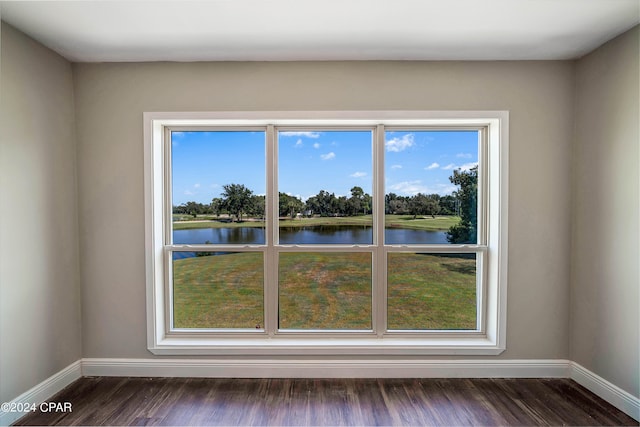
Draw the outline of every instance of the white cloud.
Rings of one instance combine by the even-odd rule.
[[[330,160],[336,157],[335,153],[333,152],[329,152],[329,153],[321,155],[320,156],[322,160]]]
[[[471,163],[467,163],[460,166],[458,167],[463,171],[468,171],[473,168],[479,165],[478,164],[477,162],[473,162]]]
[[[389,186],[389,190],[399,193],[402,195],[414,195],[418,193],[424,193],[426,190],[426,185],[425,187],[419,179],[414,181],[405,181],[394,184]]]
[[[195,183],[197,184],[194,184],[194,188],[200,188],[200,184],[199,183]]]
[[[419,179],[414,181],[407,181],[401,182],[388,186],[388,190],[400,194],[400,195],[411,196],[415,195],[419,193],[426,194],[433,194],[446,195],[451,193],[456,190],[456,186],[451,184],[444,184],[440,183],[432,185],[425,185]]]
[[[295,144],[294,147],[301,147],[303,146],[303,142],[302,139],[298,139]]]
[[[435,162],[433,163],[424,169],[429,170],[438,168],[441,166],[437,163]]]
[[[406,134],[400,138],[393,138],[385,142],[385,146],[387,151],[396,152],[400,152],[414,145],[414,134]]]
[[[313,147],[316,149],[320,148],[321,145],[320,144],[316,142],[316,143],[313,144]]]
[[[185,190],[184,193],[184,195],[190,196],[195,194],[195,193],[189,190]]]
[[[472,158],[472,154],[468,153],[459,153],[455,155],[457,156],[455,157],[460,158]]]
[[[395,164],[391,166],[391,169],[402,169],[403,167],[403,166],[399,164]]]
[[[468,171],[473,168],[479,165],[478,164],[477,162],[470,162],[472,163],[468,163],[460,165],[456,165],[452,163],[447,165],[447,166],[442,167],[441,169],[446,170],[450,170],[459,169],[463,171]]]
[[[280,132],[279,134],[280,136],[289,137],[297,136],[301,137],[312,138],[319,138],[321,134],[322,133],[316,132],[302,132],[290,131],[286,131],[284,132]]]
[[[367,173],[363,172],[356,172],[348,176],[355,178],[361,178],[367,176]]]

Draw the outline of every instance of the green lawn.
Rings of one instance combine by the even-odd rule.
[[[389,253],[388,258],[388,324],[390,329],[476,329],[476,258],[444,254],[430,255],[407,253]]]
[[[264,227],[265,223],[264,221],[254,220],[239,222],[232,222],[226,219],[220,220],[210,219],[199,217],[200,218],[183,221],[175,221],[174,218],[173,227],[174,230],[194,229],[211,228],[228,228],[251,227]]]
[[[411,215],[385,215],[385,228],[399,228],[432,231],[445,231],[460,222],[460,217],[456,216],[437,216],[433,217],[429,216],[422,217],[418,216],[415,220]]]
[[[371,313],[371,284],[372,270],[370,253],[281,253],[280,257],[279,272],[279,314],[280,328],[287,329],[372,329]]]
[[[260,328],[263,323],[263,260],[262,253],[232,253],[234,254],[188,258],[174,261],[173,268],[174,292],[174,328]]]
[[[423,217],[419,216],[415,219],[409,215],[385,215],[385,225],[389,228],[401,228],[434,231],[444,231],[448,229],[459,222],[460,218],[456,216],[437,216],[434,218],[430,216]],[[248,227],[264,227],[264,221],[250,219],[242,222],[230,222],[226,217],[222,220],[217,220],[209,216],[202,216],[195,219],[184,220],[184,216],[174,215],[174,219],[173,228],[176,230],[206,228],[225,228]],[[280,227],[302,227],[326,225],[345,226],[372,226],[372,215],[362,215],[364,216],[344,217],[319,217],[295,219],[280,219]]]
[[[371,261],[369,253],[282,253],[279,269],[279,319],[281,328],[298,329],[371,329]],[[476,315],[475,259],[447,255],[391,253],[389,257],[388,288],[388,319],[390,329],[476,329]],[[182,259],[174,261],[174,325],[178,328],[254,328],[263,326],[263,262],[261,253],[235,253],[231,254]]]

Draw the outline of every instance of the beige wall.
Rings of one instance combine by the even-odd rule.
[[[77,360],[81,357],[80,311],[74,123],[72,64],[2,22],[0,85],[0,192],[0,402],[9,401]]]
[[[146,349],[142,115],[144,111],[275,110],[405,110],[510,110],[510,185],[507,350],[501,358],[564,359],[569,357],[569,299],[570,253],[571,147],[573,127],[574,62],[418,62],[240,63],[180,63],[74,64],[78,151],[79,206],[84,357],[153,357]]]
[[[574,170],[573,235],[571,295],[571,359],[636,396],[640,396],[640,308],[640,250],[640,175],[640,142],[639,31],[637,27],[578,61],[576,75],[577,94],[576,101],[576,127],[573,166]]]

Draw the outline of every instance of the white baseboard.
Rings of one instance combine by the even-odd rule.
[[[38,405],[50,398],[73,382],[82,377],[82,361],[78,360],[45,380],[9,402],[9,407],[16,407],[20,408],[27,404],[33,404]],[[28,413],[26,412],[5,412],[0,410],[0,426],[9,425]]]
[[[640,421],[640,399],[625,391],[575,362],[571,362],[570,371],[570,378],[590,391],[611,404],[636,420]]]
[[[276,360],[254,359],[248,360],[206,359],[82,359],[83,375],[90,376],[187,377],[286,378],[494,378],[564,378],[568,377],[570,361],[564,360],[396,360],[392,359],[378,360]]]

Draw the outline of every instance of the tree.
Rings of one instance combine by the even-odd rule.
[[[440,214],[447,215],[458,215],[457,204],[456,198],[452,195],[446,195],[441,197],[439,202],[441,210]]]
[[[370,211],[371,207],[371,196],[365,192],[362,188],[358,186],[354,186],[350,191],[352,196],[347,200],[347,214],[353,216],[362,214],[365,215]]]
[[[362,210],[364,192],[362,188],[358,186],[354,186],[350,191],[352,196],[348,200],[347,207],[348,211],[348,215],[353,216],[358,215]]]
[[[213,214],[218,218],[219,218],[223,205],[223,200],[220,198],[213,198],[211,204],[211,209]]]
[[[336,199],[334,204],[335,212],[342,216],[344,216],[348,215],[349,207],[348,209],[349,202],[346,196],[341,196]]]
[[[264,195],[252,195],[250,198],[250,205],[247,212],[258,218],[264,219],[265,215],[265,203],[266,203]]]
[[[279,195],[279,216],[288,216],[292,219],[296,218],[296,214],[304,210],[305,205],[302,200],[296,197],[280,192]]]
[[[385,213],[390,214],[406,214],[408,211],[408,205],[407,198],[403,196],[399,196],[394,193],[390,193],[385,195]]]
[[[427,195],[421,194],[423,193],[418,193],[410,199],[408,205],[409,211],[414,217],[415,220],[418,215],[429,215],[434,216],[440,212],[439,197],[437,194]]]
[[[358,186],[353,186],[350,191],[352,198],[362,199],[363,198],[365,193],[363,189],[362,188]]]
[[[196,219],[197,215],[206,214],[211,212],[210,206],[199,203],[194,201],[190,201],[181,205],[173,207],[173,214],[187,214],[192,216]]]
[[[372,213],[372,209],[373,201],[371,196],[367,193],[365,193],[363,197],[363,214],[365,214]]]
[[[242,184],[228,184],[223,186],[224,190],[222,194],[223,200],[223,208],[227,210],[230,214],[236,216],[237,222],[241,222],[243,213],[250,212],[252,205],[252,201],[253,192]]]
[[[304,210],[305,206],[301,199],[287,194],[279,191],[279,206],[278,211],[280,217],[288,216],[292,219],[296,217],[296,214],[301,212]]]
[[[317,195],[310,197],[307,201],[307,205],[309,209],[323,217],[327,216],[331,216],[336,212],[338,204],[337,199],[334,193],[329,193],[325,190],[321,190]]]
[[[478,170],[477,166],[468,171],[454,170],[453,175],[449,178],[452,183],[459,186],[459,190],[453,193],[458,202],[461,218],[460,223],[451,227],[447,233],[447,241],[450,243],[477,243],[477,190]]]

